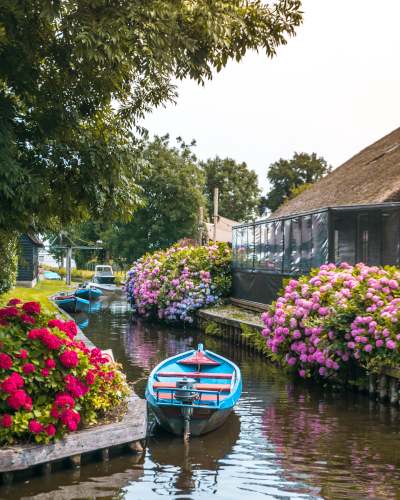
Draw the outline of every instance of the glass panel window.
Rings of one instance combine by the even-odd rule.
[[[275,223],[273,222],[268,224],[267,223],[266,227],[268,235],[268,251],[267,256],[266,269],[272,272],[275,271],[275,255],[276,257],[275,250]]]
[[[255,243],[254,248],[255,246],[254,265],[254,269],[261,269],[261,234],[262,226],[260,225],[256,225],[255,228]]]
[[[283,221],[276,221],[275,224],[275,271],[281,273],[283,269]]]
[[[301,229],[302,237],[301,260],[301,270],[306,273],[310,272],[311,268],[311,260],[312,238],[312,225],[311,216],[302,216],[302,224]]]
[[[289,219],[284,221],[284,239],[283,262],[283,272],[286,273],[290,273],[291,269],[291,222],[293,222]]]
[[[400,209],[394,209],[392,210],[385,210],[382,214],[382,266],[400,266]]]
[[[254,264],[255,244],[255,227],[253,226],[248,226],[247,229],[248,242],[246,256],[246,267],[249,269],[253,269]]]
[[[263,223],[265,224],[261,224],[260,229],[261,244],[260,261],[260,269],[264,269],[263,270],[267,269],[268,251],[268,224]]]
[[[319,268],[321,265],[328,264],[329,255],[328,236],[328,215],[326,211],[321,213],[312,215],[312,268]]]
[[[301,251],[302,243],[301,236],[302,238],[301,229],[301,217],[297,217],[292,219],[291,240],[291,273],[298,274],[301,272]]]
[[[238,235],[240,231],[239,229],[233,229],[232,232],[232,267],[235,268],[239,267],[238,264],[238,242],[239,240]]]

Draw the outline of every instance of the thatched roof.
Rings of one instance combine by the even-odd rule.
[[[371,204],[389,202],[400,202],[400,127],[368,147],[290,201],[286,203],[272,214],[271,217],[278,217],[317,209],[329,206],[348,205]]]

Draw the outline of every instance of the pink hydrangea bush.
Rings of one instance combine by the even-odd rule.
[[[267,346],[270,352],[296,369],[302,377],[309,376],[316,371],[323,377],[329,377],[334,375],[349,362],[354,362],[369,369],[373,369],[384,364],[399,364],[400,328],[400,271],[393,267],[369,267],[361,263],[353,267],[344,262],[339,269],[332,263],[312,271],[310,276],[289,281],[279,299],[273,303],[270,311],[262,315],[266,328],[262,333],[267,339]]]
[[[128,283],[123,288],[128,300],[140,315],[161,319],[170,322],[182,321],[192,323],[196,309],[219,306],[222,298],[228,296],[231,286],[231,276],[230,265],[231,253],[226,243],[218,243],[217,245],[197,247],[182,247],[175,246],[164,252],[158,251],[152,255],[148,254],[136,261],[128,274]]]
[[[72,321],[65,322],[47,317],[41,313],[39,304],[33,302],[23,303],[17,299],[12,299],[5,308],[0,309],[0,317],[2,321],[0,325],[0,442],[11,442],[33,436],[37,442],[57,441],[69,432],[74,432],[80,422],[95,421],[98,412],[109,409],[122,402],[129,393],[125,377],[119,370],[120,366],[103,357],[99,349],[88,349],[83,342],[75,339],[77,332],[76,324]],[[27,313],[32,320],[26,320]]]

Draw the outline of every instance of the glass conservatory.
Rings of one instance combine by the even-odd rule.
[[[233,288],[232,297],[244,300],[265,304],[276,300],[278,291],[282,288],[282,279],[310,274],[311,269],[333,262],[337,265],[346,262],[351,265],[362,262],[368,265],[385,266],[399,266],[400,226],[400,203],[385,203],[383,204],[326,207],[313,211],[295,214],[278,218],[271,218],[233,227],[232,260]]]

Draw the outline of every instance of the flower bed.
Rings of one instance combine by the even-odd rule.
[[[168,322],[179,321],[192,323],[196,309],[220,305],[221,299],[228,295],[231,285],[230,263],[231,253],[226,244],[219,243],[208,247],[182,247],[174,246],[165,252],[159,251],[152,255],[148,254],[134,263],[132,268],[127,275],[128,280],[123,289],[128,301],[141,315],[163,319]]]
[[[0,310],[0,442],[13,442],[33,437],[38,442],[57,441],[67,433],[75,431],[79,422],[96,422],[96,414],[120,404],[130,393],[124,377],[116,363],[109,363],[107,359],[102,357],[100,349],[89,350],[82,341],[74,341],[78,329],[73,321],[64,322],[45,315],[40,310],[40,306],[34,302],[23,303],[17,299],[13,299],[8,302],[7,307]]]
[[[373,370],[385,364],[394,365],[400,364],[399,350],[400,332],[399,320],[400,314],[400,271],[394,267],[381,269],[377,267],[369,267],[361,263],[353,267],[345,263],[338,270],[333,263],[311,272],[310,276],[289,281],[281,297],[273,303],[270,312],[264,313],[262,317],[267,327],[262,334],[268,338],[267,345],[272,355],[296,368],[302,377],[309,376],[317,370],[321,376],[328,377],[334,375],[351,360],[364,367]]]

